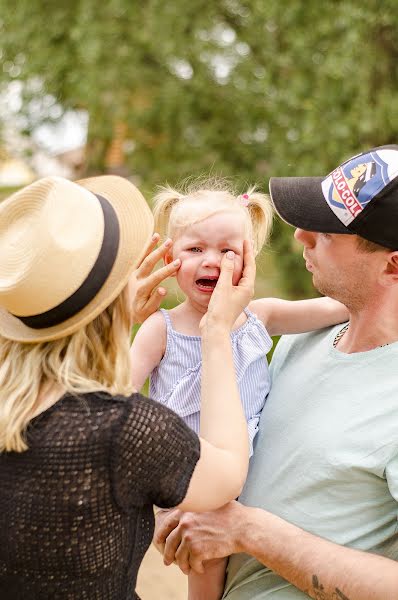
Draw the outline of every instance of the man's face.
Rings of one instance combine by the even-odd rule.
[[[301,229],[297,229],[294,236],[304,247],[303,256],[306,262],[306,267],[312,274],[314,286],[323,294],[341,301],[349,308],[357,309],[363,306],[368,300],[380,270],[381,259],[380,252],[369,253],[358,248],[358,239],[356,235],[332,234],[305,231]]]

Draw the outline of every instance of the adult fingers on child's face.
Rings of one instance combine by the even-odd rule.
[[[141,280],[140,288],[138,293],[140,297],[149,297],[152,293],[155,288],[166,279],[176,274],[179,268],[180,268],[181,262],[179,258],[173,261],[173,262],[158,269],[149,275],[144,279]]]
[[[139,268],[143,262],[146,257],[151,253],[156,246],[159,241],[160,237],[160,235],[159,234],[155,232],[147,243],[145,248],[143,257],[138,267]]]
[[[219,287],[218,284],[223,285],[232,285],[232,278],[234,269],[235,253],[229,249],[223,257],[221,262],[220,269],[220,273],[216,288]]]
[[[246,283],[247,282],[254,283],[256,271],[256,267],[254,255],[252,245],[249,240],[244,240],[243,255],[243,267],[242,276],[240,282]]]
[[[157,286],[169,277],[175,275],[179,268],[181,264],[180,259],[176,259],[171,263],[162,267],[154,272],[147,275],[145,280],[140,283],[140,287],[139,292],[140,296],[149,296]]]
[[[150,274],[153,269],[159,260],[163,259],[166,254],[170,249],[172,245],[172,239],[168,239],[156,249],[155,247],[157,242],[152,244],[148,247],[148,251],[145,255],[145,257],[141,263],[137,270],[137,277],[144,277]]]
[[[144,256],[145,257],[155,248],[158,243],[160,239],[160,234],[156,232],[155,231],[151,238],[148,242],[145,249]]]

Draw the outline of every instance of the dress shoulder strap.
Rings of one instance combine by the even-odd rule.
[[[167,330],[170,331],[168,330],[172,331],[173,329],[172,322],[168,310],[161,308],[159,309],[163,316],[165,321]]]

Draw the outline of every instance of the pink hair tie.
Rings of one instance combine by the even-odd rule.
[[[243,195],[239,196],[239,201],[241,205],[241,206],[246,207],[248,206],[250,201],[249,196],[248,194],[241,194]]]

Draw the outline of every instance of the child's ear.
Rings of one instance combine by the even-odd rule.
[[[165,265],[167,266],[168,265],[173,261],[173,256],[172,251],[168,251],[164,256],[163,260]],[[170,276],[172,277],[176,277],[176,273],[175,273]]]
[[[164,256],[163,260],[165,265],[167,266],[168,265],[173,261],[173,257],[172,252],[168,251]]]

